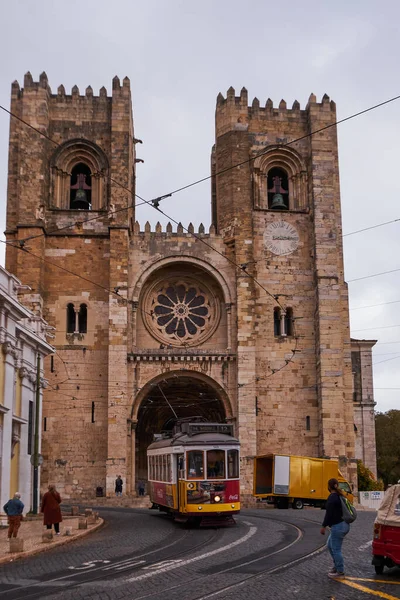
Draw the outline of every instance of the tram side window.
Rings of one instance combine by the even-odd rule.
[[[196,479],[204,477],[204,462],[203,451],[194,450],[187,452],[187,478],[189,479],[193,478]]]
[[[222,450],[208,450],[207,453],[207,479],[225,478],[225,452]]]
[[[172,481],[171,466],[171,456],[168,454],[166,458],[167,458],[167,481],[170,482]]]
[[[162,458],[162,481],[167,481],[166,464],[166,455],[163,455]]]
[[[159,460],[160,458],[157,454],[155,457],[155,478],[158,482],[160,479],[160,468]]]
[[[227,454],[228,466],[228,478],[238,478],[239,476],[239,455],[238,450],[232,449],[233,450],[228,450]]]

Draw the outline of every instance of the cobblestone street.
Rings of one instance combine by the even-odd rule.
[[[330,558],[324,547],[325,539],[319,533],[322,511],[314,509],[299,511],[262,510],[243,511],[237,519],[237,526],[221,529],[186,529],[155,511],[107,508],[99,512],[106,522],[104,527],[84,538],[35,556],[0,566],[0,597],[9,600],[41,598],[64,600],[106,600],[150,598],[154,600],[201,600],[212,597],[228,600],[288,599],[335,599],[384,598],[391,600],[400,598],[400,569],[386,570],[383,576],[376,577],[371,562],[371,539],[375,512],[361,512],[344,544],[347,579],[341,582],[328,580]]]

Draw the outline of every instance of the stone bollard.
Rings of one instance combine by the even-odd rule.
[[[79,519],[78,528],[79,529],[87,529],[88,522],[87,519],[82,517],[82,518]]]
[[[9,549],[10,552],[23,552],[24,548],[24,540],[21,538],[10,538],[10,542]]]
[[[65,528],[65,532],[64,535],[67,536],[71,536],[72,534],[72,526],[68,526]]]
[[[53,541],[53,534],[52,530],[44,529],[42,535],[42,542],[44,543],[48,543]]]
[[[92,525],[92,524],[96,523],[96,515],[94,514],[92,514],[87,516],[87,523],[88,525]]]
[[[99,517],[99,512],[95,512],[93,513],[95,517],[95,521],[97,521]]]
[[[71,509],[71,515],[74,516],[78,516],[79,514],[79,507],[77,506],[72,506]]]
[[[86,510],[85,508],[85,517],[88,517],[92,515],[93,514],[93,510],[91,508],[87,508]]]

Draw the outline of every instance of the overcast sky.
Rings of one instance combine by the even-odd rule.
[[[138,164],[138,193],[148,200],[209,174],[210,151],[214,138],[214,115],[216,95],[233,86],[238,93],[244,85],[249,91],[250,102],[255,95],[263,105],[269,96],[277,106],[282,97],[290,107],[296,98],[303,109],[311,92],[315,93],[319,102],[325,92],[336,101],[339,119],[400,94],[399,59],[400,2],[396,0],[276,1],[256,0],[247,3],[234,0],[157,0],[63,0],[2,0],[1,9],[3,26],[1,35],[0,104],[9,109],[10,85],[15,78],[23,85],[23,74],[30,69],[35,81],[45,69],[53,94],[62,83],[68,94],[76,83],[82,95],[89,84],[96,95],[103,84],[110,94],[113,75],[130,77],[134,103],[135,135],[145,142],[136,147],[145,164]],[[343,124],[338,127],[343,225],[344,234],[399,218],[399,162],[400,100]],[[352,337],[379,339],[374,351],[375,400],[379,411],[400,407],[400,271],[349,283]],[[399,222],[344,238],[346,280],[400,268]],[[191,221],[196,225],[210,223],[210,182],[206,182],[164,201],[163,210],[185,225]],[[5,227],[6,184],[9,116],[0,111],[0,166],[1,232]],[[147,219],[154,225],[159,215],[146,206],[138,208],[137,217],[142,226]],[[357,307],[389,303],[359,311]]]

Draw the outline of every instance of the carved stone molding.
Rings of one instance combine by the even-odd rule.
[[[7,341],[2,344],[2,351],[5,355],[9,354],[15,358],[17,358],[18,357],[20,352],[17,347],[10,342],[8,341]]]

